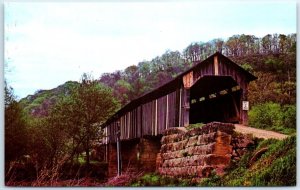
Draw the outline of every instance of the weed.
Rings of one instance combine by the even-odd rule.
[[[196,128],[201,128],[206,124],[202,123],[197,123],[195,124],[190,124],[187,128],[187,130],[190,130]]]
[[[296,137],[292,136],[282,141],[272,139],[260,141],[255,149],[255,150],[247,152],[236,165],[228,169],[227,174],[224,175],[220,180],[208,179],[201,182],[201,185],[214,186],[292,186],[296,184]],[[248,164],[254,153],[264,147],[269,149],[249,167]]]

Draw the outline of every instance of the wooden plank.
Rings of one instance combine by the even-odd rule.
[[[183,125],[181,126],[187,127],[189,124],[189,119],[190,103],[190,91],[191,90],[187,89],[182,90],[184,91],[183,102],[184,107],[183,116]]]
[[[180,90],[179,97],[180,95],[179,100],[179,113],[178,118],[179,116],[178,120],[179,119],[178,127],[182,126],[181,125],[181,115],[182,109],[181,111],[182,107],[182,88],[180,88]]]
[[[219,69],[218,64],[219,66],[218,61],[218,57],[216,54],[214,57],[214,75],[218,76],[219,74]]]
[[[130,131],[130,112],[128,112],[127,115],[127,130],[128,128],[127,133],[127,139],[129,139]]]
[[[190,88],[193,84],[193,71],[190,72],[183,76],[183,80],[184,88]]]
[[[168,127],[169,113],[169,105],[168,107],[169,104],[168,103],[169,99],[168,101],[169,93],[166,97],[166,123],[165,121],[166,125],[165,123],[165,129],[169,128]]]
[[[240,104],[240,110],[242,122],[243,125],[248,125],[248,112],[247,110],[243,110],[242,107],[242,101],[248,101],[248,84],[246,83],[245,82],[243,86],[241,86],[242,90],[242,96]]]
[[[140,121],[141,119],[140,124],[140,137],[144,136],[143,135],[143,125],[144,127],[143,122],[143,105],[141,105],[140,110]]]
[[[132,121],[132,126],[131,135],[132,133],[131,138],[135,138],[135,132],[136,134],[135,127],[135,116],[134,118],[135,114],[135,109],[133,109],[131,117]]]
[[[157,103],[157,98],[155,101],[155,131],[154,135],[157,136],[158,124],[158,112],[157,108],[158,110]]]

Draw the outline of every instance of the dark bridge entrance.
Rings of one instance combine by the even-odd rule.
[[[238,85],[236,81],[230,76],[220,76],[209,75],[199,78],[190,89],[190,117],[189,119],[192,124],[201,122],[206,123],[214,121],[236,123],[240,121],[241,90]]]
[[[132,101],[117,112],[102,125],[105,130],[106,137],[103,142],[113,150],[113,146],[116,142],[117,135],[120,135],[120,142],[140,140],[146,148],[139,155],[134,144],[123,143],[123,150],[127,151],[126,155],[130,155],[136,159],[143,162],[140,166],[144,169],[149,166],[154,170],[155,161],[160,159],[156,156],[159,151],[156,145],[160,145],[160,137],[168,128],[187,126],[192,123],[207,123],[213,121],[247,124],[248,118],[248,106],[241,106],[249,104],[247,96],[249,82],[257,78],[220,53],[216,53],[204,60],[195,64],[195,66],[180,74],[176,78],[152,91]],[[109,159],[109,168],[116,167],[116,162],[113,161],[113,151],[108,154],[112,155]],[[149,137],[157,137],[157,139],[152,141],[144,140]],[[124,160],[131,160],[131,157],[122,156]]]

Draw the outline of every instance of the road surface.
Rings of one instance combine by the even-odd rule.
[[[253,134],[254,137],[268,139],[272,138],[281,140],[288,137],[288,135],[285,135],[277,132],[264,130],[263,129],[259,129],[245,126],[240,124],[235,124],[235,131],[244,134]]]

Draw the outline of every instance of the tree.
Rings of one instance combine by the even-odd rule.
[[[123,106],[130,102],[131,98],[132,90],[133,92],[132,85],[130,83],[125,80],[121,79],[122,80],[119,80],[115,83],[114,88],[113,95],[119,100],[122,105]]]
[[[266,54],[267,54],[271,53],[272,41],[272,36],[271,34],[267,34],[267,35],[263,37],[261,41],[263,49],[263,53]]]
[[[239,54],[239,35],[234,35],[228,39],[225,46],[226,46],[227,50],[227,54],[231,56],[238,56]]]
[[[18,159],[23,155],[26,153],[27,138],[26,137],[26,124],[24,119],[22,110],[13,93],[13,89],[12,88],[7,86],[6,81],[5,84],[5,90],[4,88],[5,94],[5,160],[6,162]]]
[[[47,123],[58,131],[61,138],[56,139],[61,142],[52,142],[54,147],[61,145],[68,145],[70,160],[76,154],[81,146],[84,148],[86,155],[86,163],[88,167],[90,163],[90,151],[92,142],[97,139],[102,137],[100,135],[101,132],[100,125],[104,123],[109,117],[119,109],[119,104],[112,95],[112,90],[93,79],[89,75],[85,74],[82,77],[80,85],[72,90],[70,96],[62,98],[53,108]]]

